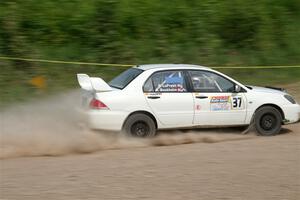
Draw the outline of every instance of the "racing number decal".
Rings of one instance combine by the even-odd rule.
[[[241,96],[236,96],[238,97],[232,97],[232,109],[243,109],[243,105],[242,98]]]
[[[233,108],[236,108],[239,107],[237,108],[241,107],[242,98],[240,97],[233,97],[233,101],[232,105],[233,103]]]

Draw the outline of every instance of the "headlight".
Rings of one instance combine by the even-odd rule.
[[[293,98],[292,96],[288,95],[284,95],[284,96],[287,100],[293,104],[296,104],[296,102]]]

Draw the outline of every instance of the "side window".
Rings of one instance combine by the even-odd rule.
[[[186,84],[183,72],[181,71],[164,71],[162,72],[157,72],[152,75],[145,83],[143,88],[145,92],[186,92],[187,90]]]
[[[189,72],[194,90],[198,92],[233,92],[234,90],[234,83],[219,75],[211,72],[201,71],[189,71]]]
[[[153,92],[154,91],[153,87],[152,80],[150,77],[145,83],[143,87],[143,91],[146,92]]]

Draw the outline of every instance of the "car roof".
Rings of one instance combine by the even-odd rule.
[[[144,70],[157,69],[170,69],[179,68],[196,69],[210,69],[210,68],[197,65],[187,64],[147,64],[143,65],[137,65],[136,68]]]

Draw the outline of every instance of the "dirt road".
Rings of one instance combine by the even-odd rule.
[[[199,143],[174,146],[151,147],[116,150],[108,150],[93,154],[77,155],[62,157],[42,157],[1,160],[1,199],[8,199],[257,199],[300,199],[300,139],[299,126],[291,128],[299,133],[292,132],[274,137],[257,137],[247,140],[222,142],[218,143]]]
[[[49,117],[43,120],[35,119],[28,133],[20,122],[14,131],[22,129],[22,133],[8,137],[2,135],[1,142],[2,160],[0,160],[0,199],[173,199],[269,199],[300,199],[300,124],[286,126],[280,135],[272,137],[260,137],[253,134],[247,135],[239,135],[240,131],[235,129],[195,131],[179,135],[165,134],[154,140],[142,141],[106,138],[106,139],[84,134],[84,138],[77,130],[78,128],[67,129],[74,134],[65,133],[67,127],[60,127],[60,123],[56,122],[55,130]],[[18,120],[12,116],[4,114],[2,120],[7,123]],[[33,119],[22,117],[27,127]],[[74,123],[75,118],[69,121],[64,121],[64,124]],[[48,130],[44,130],[44,126],[48,126]],[[13,149],[12,145],[20,145]],[[37,157],[21,157],[23,156],[39,156]],[[10,147],[5,145],[10,142]],[[110,149],[111,145],[115,148]]]

